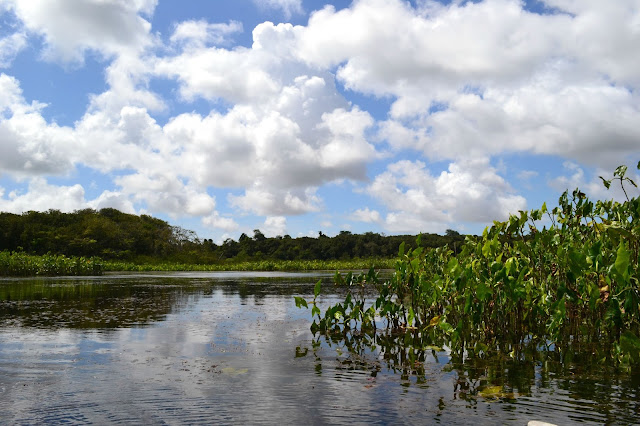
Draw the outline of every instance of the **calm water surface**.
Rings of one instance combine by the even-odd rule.
[[[543,420],[558,424],[631,424],[640,422],[640,376],[601,369],[595,372],[549,363],[522,363],[506,360],[489,365],[476,362],[453,365],[446,351],[430,350],[409,368],[398,368],[372,347],[354,354],[338,342],[315,341],[309,330],[309,311],[296,309],[293,295],[311,297],[316,280],[323,279],[329,289],[332,274],[232,273],[115,274],[97,278],[0,279],[0,424],[68,423],[73,424],[211,424],[218,423],[317,424],[371,423],[428,424],[525,424],[530,420]],[[337,294],[323,298],[325,304],[337,302]]]

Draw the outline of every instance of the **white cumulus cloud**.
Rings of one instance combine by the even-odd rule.
[[[423,162],[402,161],[388,165],[386,171],[378,175],[366,189],[369,194],[386,206],[389,212],[384,219],[386,228],[395,232],[442,232],[449,224],[459,222],[472,222],[483,223],[506,218],[510,214],[526,209],[526,201],[522,196],[516,195],[508,184],[490,164],[486,158],[471,160],[450,164],[448,171],[444,171],[437,176],[432,175]],[[369,211],[361,211],[357,214],[362,218],[378,216]]]
[[[150,34],[151,24],[140,15],[153,13],[157,0],[32,0],[28,1],[12,0],[5,0],[9,7],[22,22],[28,31],[42,36],[46,42],[45,58],[63,62],[82,62],[85,50],[93,50],[108,56],[125,52],[138,52],[153,43]]]

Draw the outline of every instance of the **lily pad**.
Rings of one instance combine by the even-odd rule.
[[[237,369],[232,367],[226,367],[221,370],[222,373],[232,376],[235,376],[245,374],[248,372],[248,369],[246,368]]]

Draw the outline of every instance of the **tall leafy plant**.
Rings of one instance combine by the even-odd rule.
[[[640,364],[640,272],[639,268],[640,236],[640,201],[637,197],[629,198],[628,190],[637,185],[627,174],[627,167],[619,166],[611,179],[601,178],[607,189],[616,181],[621,185],[627,201],[592,201],[580,190],[562,193],[557,206],[550,211],[544,203],[541,208],[513,215],[506,221],[497,221],[479,237],[468,237],[461,251],[456,255],[447,247],[425,250],[419,247],[412,250],[401,245],[392,278],[382,284],[373,270],[366,274],[336,275],[336,284],[347,288],[345,300],[328,308],[323,314],[315,304],[321,289],[317,285],[313,302],[313,332],[343,334],[385,328],[389,331],[410,333],[430,345],[447,345],[455,352],[469,356],[482,356],[497,352],[506,352],[514,356],[531,347],[558,352],[564,356],[588,354],[603,362],[610,360],[624,364]],[[377,295],[366,304],[365,286],[374,287]],[[297,298],[298,306],[305,306],[303,299]]]

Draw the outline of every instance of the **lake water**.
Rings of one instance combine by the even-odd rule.
[[[116,274],[93,278],[0,279],[0,424],[66,423],[71,424],[213,424],[225,423],[306,424],[382,423],[411,424],[525,424],[530,420],[542,420],[558,424],[629,424],[640,422],[640,377],[634,373],[603,369],[589,370],[547,362],[525,363],[507,360],[492,363],[468,362],[453,366],[446,351],[428,350],[408,367],[381,353],[378,345],[350,352],[343,343],[315,339],[309,330],[311,311],[296,309],[293,295],[311,297],[314,283],[321,278],[329,289],[333,274],[237,273]],[[338,295],[323,297],[323,303],[336,303]]]

